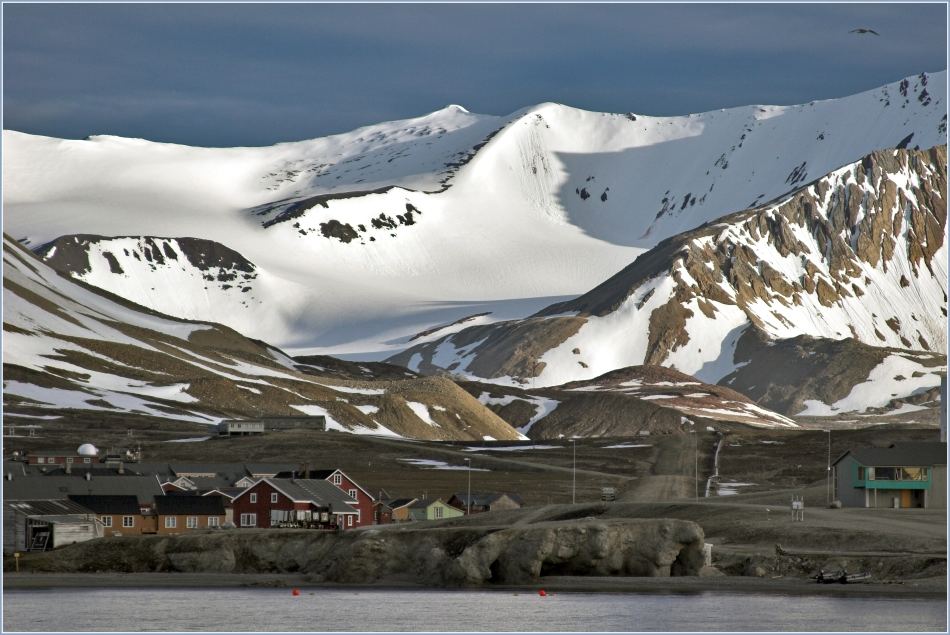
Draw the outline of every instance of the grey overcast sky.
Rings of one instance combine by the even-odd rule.
[[[206,146],[262,145],[321,136],[381,121],[418,116],[454,102],[478,113],[503,114],[540,102],[553,101],[590,110],[658,115],[681,114],[754,103],[791,104],[852,94],[917,73],[947,68],[947,8],[946,4],[858,4],[3,4],[4,128],[67,138],[111,134]],[[849,34],[856,27],[873,28],[881,36]]]

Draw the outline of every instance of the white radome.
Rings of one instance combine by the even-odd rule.
[[[93,444],[86,443],[79,446],[77,450],[77,454],[84,456],[98,456],[98,450]]]

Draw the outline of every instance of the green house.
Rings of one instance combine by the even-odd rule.
[[[947,503],[946,442],[914,442],[894,444],[884,448],[858,448],[846,451],[833,463],[835,490],[835,499],[840,501],[846,507],[894,508],[931,508],[946,509]]]
[[[462,511],[446,503],[440,499],[433,500],[435,501],[418,500],[410,506],[410,520],[437,520],[458,517],[465,515]]]

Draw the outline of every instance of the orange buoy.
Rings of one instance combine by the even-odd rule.
[[[292,589],[292,596],[296,596],[295,597],[300,595],[300,590],[296,588]]]
[[[546,591],[544,589],[540,589],[538,593],[540,597],[546,597],[547,595]]]

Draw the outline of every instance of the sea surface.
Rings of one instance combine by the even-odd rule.
[[[10,590],[3,593],[3,631],[332,631],[882,631],[947,631],[946,603],[943,599],[823,597],[704,592],[691,594],[551,593],[543,597],[534,592],[491,591],[302,589],[297,597],[288,589],[155,589],[82,589]]]

